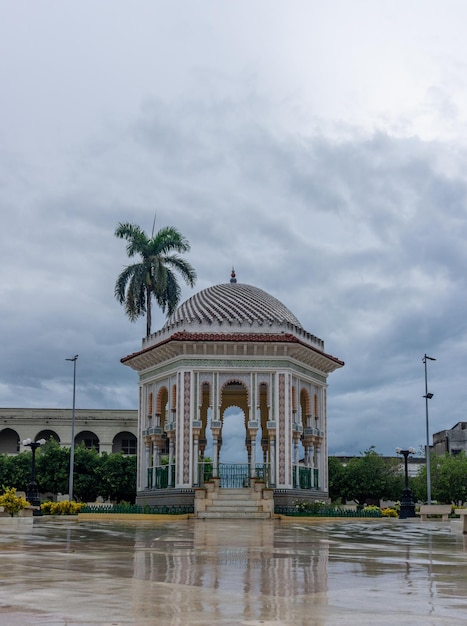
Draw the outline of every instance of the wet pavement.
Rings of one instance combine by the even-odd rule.
[[[174,625],[290,625],[379,624],[446,625],[467,624],[467,536],[462,536],[460,523],[420,522],[412,520],[328,521],[195,520],[162,522],[89,522],[42,520],[37,518],[32,527],[14,529],[0,528],[0,625],[7,625]]]

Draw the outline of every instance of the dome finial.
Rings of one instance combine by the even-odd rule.
[[[237,282],[236,277],[236,275],[234,267],[232,267],[231,277],[230,279],[230,283],[235,283]]]

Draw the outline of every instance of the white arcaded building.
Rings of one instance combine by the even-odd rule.
[[[162,329],[143,340],[141,350],[123,358],[121,362],[139,372],[138,457],[137,502],[149,504],[177,504],[195,503],[195,493],[213,483],[216,489],[229,488],[246,489],[259,480],[272,492],[275,504],[290,504],[295,498],[322,499],[328,497],[327,466],[327,376],[345,363],[325,352],[323,341],[305,330],[292,312],[273,296],[254,286],[238,283],[233,272],[230,282],[206,288],[184,302],[168,320]],[[241,443],[244,461],[239,463],[223,462],[223,452],[234,435]],[[228,427],[236,412],[242,416],[235,433]]]
[[[15,454],[30,449],[24,447],[22,443],[27,438],[35,440],[53,438],[64,447],[70,447],[71,441],[72,410],[55,408],[0,408],[0,453]],[[89,448],[94,448],[99,452],[135,454],[137,447],[137,410],[97,410],[75,409],[75,445],[83,444]]]

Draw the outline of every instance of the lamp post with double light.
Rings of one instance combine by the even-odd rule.
[[[404,519],[416,517],[415,508],[415,504],[413,501],[412,493],[408,483],[408,456],[415,453],[415,449],[411,447],[412,448],[406,449],[396,448],[396,453],[404,456],[405,487],[403,491],[401,502],[399,518]]]
[[[45,439],[41,439],[37,441],[36,442],[29,438],[23,440],[23,446],[31,448],[32,456],[30,481],[27,488],[26,494],[26,498],[32,507],[40,507],[40,500],[38,486],[36,482],[36,469],[35,460],[37,447],[38,448],[46,443]],[[33,513],[36,515],[40,514],[40,509],[36,509]]]
[[[428,401],[433,398],[433,394],[428,392],[427,373],[427,360],[433,361],[437,360],[435,358],[428,356],[426,352],[422,360],[424,364],[425,380],[425,395],[423,396],[425,399],[426,428],[426,461],[427,483],[427,504],[431,506],[431,475],[430,452],[429,418]]]

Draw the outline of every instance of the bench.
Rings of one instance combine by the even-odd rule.
[[[427,521],[428,516],[441,516],[442,521],[447,521],[452,509],[451,505],[441,505],[421,505],[419,514],[422,521]]]
[[[460,516],[461,519],[463,519],[463,534],[467,534],[467,509],[455,509],[455,514]]]

